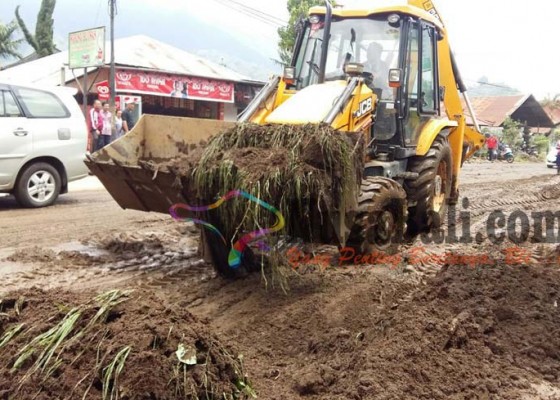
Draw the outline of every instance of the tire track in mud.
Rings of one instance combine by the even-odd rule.
[[[434,276],[446,262],[446,253],[450,260],[458,259],[472,263],[474,268],[477,261],[483,262],[486,254],[495,263],[504,263],[521,261],[528,266],[543,265],[555,266],[560,262],[560,246],[552,243],[534,243],[529,241],[525,243],[517,244],[507,240],[499,245],[495,245],[488,239],[487,230],[490,215],[495,211],[501,211],[506,217],[515,211],[523,211],[533,223],[531,212],[560,211],[560,177],[547,175],[528,179],[522,179],[502,184],[498,187],[494,184],[485,183],[480,185],[472,184],[463,185],[462,189],[463,200],[468,198],[468,205],[465,209],[461,200],[455,208],[454,228],[459,238],[462,234],[463,224],[467,224],[473,243],[461,243],[425,244],[419,240],[415,241],[416,253],[419,248],[422,253],[421,261],[413,265],[415,271],[427,276]],[[449,225],[450,221],[446,219],[444,226],[444,233],[448,238]],[[529,237],[534,238],[534,226],[530,226]],[[462,213],[466,213],[471,220],[464,220]],[[404,248],[403,253],[409,252],[411,248]],[[560,230],[558,225],[556,233]]]
[[[533,179],[519,182],[502,187],[497,191],[495,187],[490,188],[480,187],[473,187],[473,192],[474,196],[469,196],[471,190],[467,189],[464,198],[469,199],[469,205],[467,211],[491,210],[497,207],[511,207],[525,205],[530,206],[536,204],[549,202],[560,199],[560,179],[554,179],[554,183],[551,183],[550,177],[544,177],[536,181]],[[536,191],[529,193],[525,192],[532,189]],[[524,190],[524,193],[519,194],[519,190]],[[484,199],[481,201],[477,200]]]

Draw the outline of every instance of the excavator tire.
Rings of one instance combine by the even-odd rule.
[[[452,154],[447,136],[440,135],[436,138],[429,151],[424,157],[412,157],[409,162],[409,171],[420,174],[417,179],[406,181],[404,186],[409,200],[409,204],[414,204],[408,209],[407,239],[411,240],[420,234],[429,232],[434,229],[442,226],[447,210],[447,205],[451,194],[452,182]]]
[[[236,268],[229,267],[228,259],[230,248],[218,237],[214,233],[210,232],[205,229],[201,229],[201,240],[204,254],[206,259],[211,262],[217,274],[222,277],[229,280],[233,280],[242,278],[255,271],[260,270],[257,265],[253,252],[250,248],[246,248],[242,256],[241,265]],[[215,219],[213,225],[216,226],[216,222]]]
[[[394,254],[402,242],[406,228],[407,210],[406,192],[399,183],[391,179],[382,177],[367,177],[362,180],[361,191],[358,201],[358,210],[350,234],[345,247],[353,249],[356,255],[367,255],[376,252],[382,252],[388,254]]]

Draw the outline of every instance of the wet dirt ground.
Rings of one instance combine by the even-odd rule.
[[[471,243],[437,244],[425,239],[404,247],[398,257],[342,267],[328,266],[302,267],[288,274],[287,293],[267,277],[257,274],[233,283],[219,279],[197,253],[197,229],[187,224],[175,222],[170,216],[122,210],[103,189],[94,185],[86,190],[79,189],[61,197],[55,206],[38,210],[19,209],[12,198],[0,198],[0,294],[33,288],[95,292],[124,287],[148,292],[164,304],[191,312],[224,340],[242,350],[246,368],[260,399],[446,399],[450,398],[539,399],[560,399],[560,317],[558,309],[560,286],[557,243],[489,243],[486,226],[491,212],[500,211],[507,217],[516,212],[560,211],[560,177],[542,164],[470,163],[465,164],[461,178],[461,196],[470,200],[467,208],[460,202],[455,220],[458,231],[469,225],[473,239]]]

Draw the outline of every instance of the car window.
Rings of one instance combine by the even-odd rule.
[[[69,112],[59,99],[54,94],[43,91],[23,88],[18,88],[16,92],[20,101],[23,105],[28,115],[26,116],[33,118],[64,118],[69,116]]]
[[[20,117],[21,113],[19,108],[11,92],[7,91],[2,91],[1,101],[0,108],[0,117]]]

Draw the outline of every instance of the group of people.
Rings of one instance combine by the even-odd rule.
[[[92,152],[99,150],[125,134],[133,128],[136,122],[134,114],[135,103],[128,103],[124,112],[118,109],[115,115],[113,124],[113,115],[110,109],[109,103],[102,103],[98,99],[94,103],[89,115],[93,143],[92,144]]]

